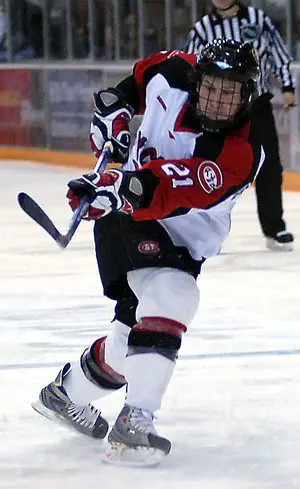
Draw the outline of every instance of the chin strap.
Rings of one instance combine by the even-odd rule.
[[[218,11],[225,12],[229,10],[234,6],[238,4],[238,1],[237,0],[233,0],[233,1],[228,7],[224,8],[216,8],[215,6],[215,11]]]

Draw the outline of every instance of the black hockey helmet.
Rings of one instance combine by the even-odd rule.
[[[260,73],[258,58],[254,49],[250,43],[243,43],[232,40],[222,39],[215,39],[214,41],[206,45],[198,57],[195,69],[192,75],[192,84],[193,88],[192,93],[197,98],[192,98],[196,103],[199,118],[202,126],[209,131],[218,130],[235,125],[244,118],[258,94],[257,87],[257,83]],[[236,82],[237,90],[240,90],[240,101],[235,113],[226,119],[222,118],[212,119],[201,108],[199,102],[199,93],[205,74],[214,77],[228,80]],[[209,104],[209,99],[206,103]]]

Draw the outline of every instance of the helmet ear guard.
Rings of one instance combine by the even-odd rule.
[[[253,102],[258,96],[257,82],[260,74],[258,58],[254,49],[248,42],[244,44],[236,41],[224,39],[217,39],[206,45],[203,49],[197,60],[195,68],[191,76],[191,103],[197,107],[199,121],[203,128],[212,131],[233,127],[239,123],[249,111]],[[199,93],[203,79],[205,74],[219,78],[241,83],[240,106],[234,117],[229,117],[228,120],[213,120],[202,114],[199,105]]]

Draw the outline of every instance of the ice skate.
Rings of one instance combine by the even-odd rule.
[[[140,466],[149,466],[157,464],[171,451],[171,445],[170,441],[158,435],[153,424],[153,415],[148,411],[129,406],[125,404],[116,421],[108,437],[109,447],[104,457],[103,461],[110,464]]]
[[[38,401],[32,404],[33,409],[47,418],[51,420],[58,421],[63,423],[90,437],[102,439],[106,436],[108,429],[108,424],[102,416],[100,411],[90,404],[83,406],[79,406],[72,402],[63,386],[63,380],[70,370],[71,366],[68,362],[59,373],[55,380],[41,390]]]
[[[277,233],[274,237],[267,237],[266,243],[266,247],[271,250],[278,251],[292,251],[293,249],[293,243],[294,239],[293,234],[287,231],[282,231]]]

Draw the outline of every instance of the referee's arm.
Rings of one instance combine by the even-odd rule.
[[[295,92],[295,86],[293,78],[290,69],[290,64],[292,60],[280,35],[278,31],[268,16],[265,16],[265,29],[269,32],[271,39],[270,45],[273,59],[274,63],[274,67],[273,71],[276,77],[281,83],[283,92]]]
[[[206,35],[202,25],[202,20],[199,20],[194,26],[188,34],[187,43],[184,50],[185,52],[194,54],[198,54],[200,53],[202,49],[207,43]]]

